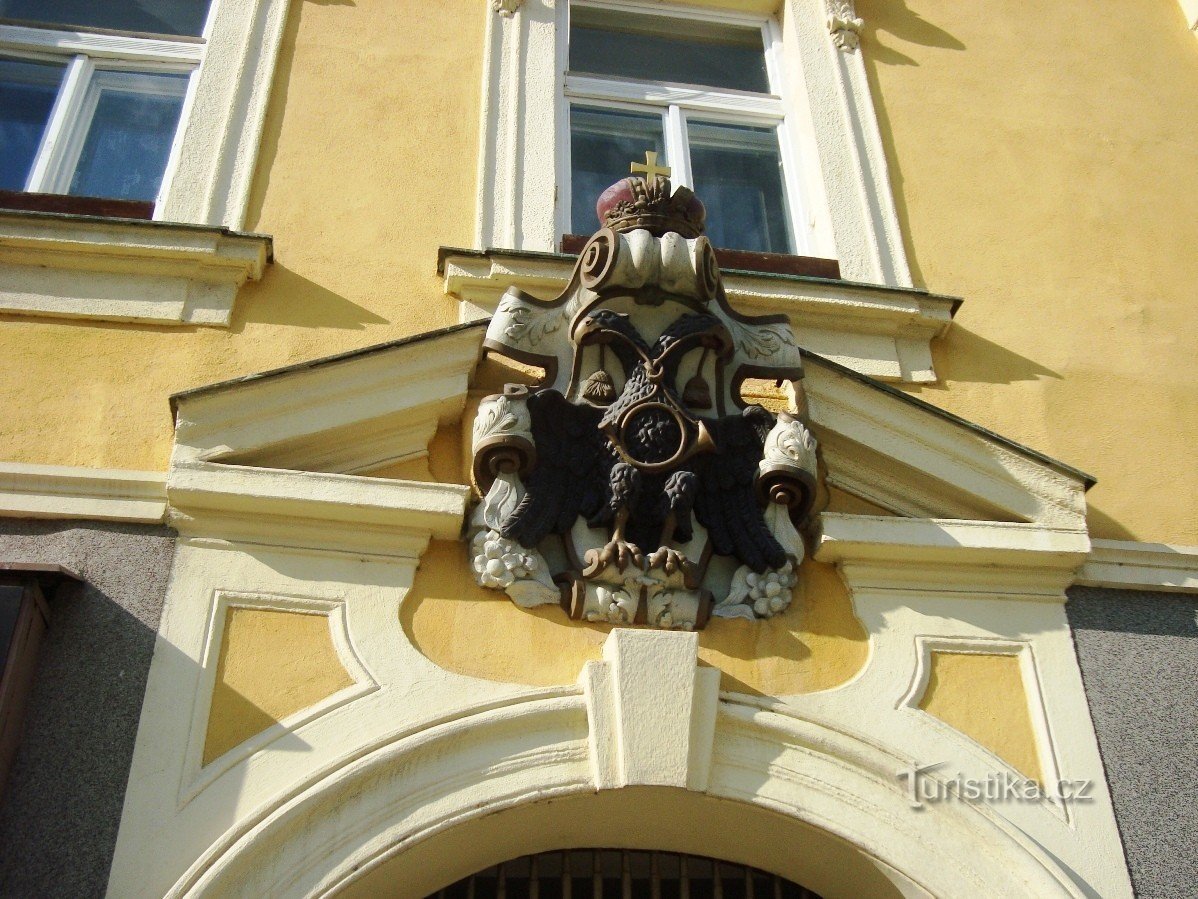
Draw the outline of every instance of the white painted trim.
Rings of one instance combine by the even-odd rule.
[[[962,519],[1004,522],[1034,522],[1044,526],[1085,533],[1085,480],[1081,473],[1069,469],[913,401],[893,395],[817,360],[807,359],[802,387],[813,430],[828,470],[827,482],[901,516],[922,519]]]
[[[586,663],[578,680],[584,688],[590,730],[588,755],[596,785],[600,790],[643,785],[663,785],[704,792],[708,787],[716,722],[720,677],[718,669],[697,667],[698,634],[615,628],[604,643],[603,661]]]
[[[917,661],[910,688],[895,707],[922,711],[920,704],[926,693],[931,672],[932,654],[938,652],[977,655],[998,655],[1017,658],[1043,784],[1049,792],[1049,807],[1067,823],[1071,821],[1071,807],[1053,792],[1061,779],[1055,746],[1045,710],[1042,686],[1032,641],[985,637],[929,637],[916,635]],[[988,748],[978,745],[976,751],[989,757],[987,761],[993,767],[1005,767],[1021,778],[1026,776]],[[925,711],[934,722],[933,726],[955,731],[952,726]]]
[[[483,329],[470,328],[420,338],[177,396],[175,462],[214,461],[265,467],[355,473],[427,454],[427,445],[439,424],[456,423],[464,407],[470,378],[479,357]]]
[[[244,227],[248,199],[266,113],[269,91],[290,0],[214,0],[207,25],[205,51],[183,117],[155,217],[161,220],[216,225],[237,229]]]
[[[751,314],[786,312],[793,320],[798,345],[878,380],[923,383],[936,381],[930,342],[948,331],[956,299],[915,290],[886,288],[871,285],[738,272],[723,274],[724,287],[732,306]],[[512,286],[549,300],[567,285],[573,264],[571,257],[493,252],[485,255],[448,253],[443,268],[445,292],[459,299],[462,322],[487,317],[494,311],[503,292]]]
[[[263,235],[232,233],[220,229],[50,214],[0,211],[0,312],[59,317],[174,324],[192,324],[227,327],[231,320],[233,302],[242,283],[261,278],[271,251],[271,239]]]
[[[899,286],[912,284],[889,182],[884,153],[860,53],[844,54],[834,46],[826,24],[826,10],[818,0],[785,0],[782,34],[786,70],[780,92],[790,110],[786,117],[787,145],[797,158],[787,160],[788,186],[794,205],[805,209],[795,242],[816,254],[838,258],[846,279]],[[524,3],[511,17],[488,13],[484,73],[476,246],[552,252],[567,216],[562,204],[570,198],[561,187],[570,164],[561,136],[566,130],[563,82],[566,60],[563,48],[569,18],[563,0],[546,0],[538,4]],[[669,14],[691,14],[703,18],[724,17],[709,9],[670,5]],[[802,191],[793,188],[790,171],[823,172],[802,180]],[[645,8],[660,15],[664,7],[651,4]],[[807,243],[798,237],[809,230],[813,236]],[[759,25],[763,18],[749,15]]]
[[[200,688],[194,696],[191,727],[178,798],[179,810],[219,777],[254,753],[261,751],[308,723],[378,689],[379,685],[359,657],[348,634],[344,598],[260,593],[242,593],[218,590],[214,593],[204,646]],[[323,699],[290,715],[234,747],[204,766],[203,760],[213,693],[228,610],[233,608],[321,615],[327,619],[334,648],[340,661],[353,683]]]
[[[1088,586],[1198,594],[1198,547],[1145,542],[1094,539],[1089,557],[1081,569],[1075,583]]]
[[[157,472],[0,462],[0,517],[19,517],[160,523],[166,510],[166,475]]]
[[[1197,35],[1198,33],[1198,0],[1179,0],[1185,19],[1188,28]]]
[[[323,473],[287,471],[210,463],[175,461],[168,477],[169,521],[182,535],[265,545],[323,549],[386,556],[419,557],[431,537],[456,540],[461,530],[471,489],[462,486]]]
[[[0,50],[22,50],[59,55],[83,54],[92,59],[115,59],[148,62],[183,63],[198,64],[204,55],[205,43],[189,40],[172,40],[87,32],[70,29],[42,28],[0,24]]]

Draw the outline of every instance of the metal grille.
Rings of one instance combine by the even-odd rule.
[[[434,894],[436,899],[821,899],[816,893],[776,876],[756,869],[703,857],[663,852],[593,849],[550,852],[520,857],[486,869],[457,882]]]

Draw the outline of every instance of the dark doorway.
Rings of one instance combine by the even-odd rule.
[[[778,876],[746,866],[704,857],[665,852],[606,849],[576,849],[525,856],[485,869],[444,888],[429,899],[821,899],[815,893]]]

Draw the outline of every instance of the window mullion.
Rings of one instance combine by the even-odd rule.
[[[666,122],[666,144],[668,164],[671,169],[671,182],[674,187],[683,186],[693,189],[685,115],[678,105],[671,105],[667,107]]]
[[[85,100],[94,69],[92,61],[83,55],[75,55],[67,67],[61,87],[50,116],[25,187],[30,192],[61,192],[63,160],[74,130],[78,127],[78,116]]]

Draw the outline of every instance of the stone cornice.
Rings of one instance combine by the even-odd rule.
[[[240,232],[217,227],[51,213],[2,211],[0,215],[0,313],[170,324],[229,326],[236,292],[247,280],[259,280],[272,256],[271,236]]]
[[[1080,585],[1184,593],[1198,593],[1198,547],[1130,541],[1095,539],[1088,559],[1081,569],[1075,583]]]
[[[155,523],[163,521],[166,507],[165,475],[157,472],[14,463],[0,463],[0,516]]]
[[[722,272],[729,303],[747,313],[784,312],[792,318],[801,348],[824,355],[861,373],[884,381],[935,382],[929,341],[945,333],[961,300],[916,289],[810,277],[727,269]],[[514,286],[535,296],[553,297],[565,287],[577,257],[565,254],[493,249],[483,251],[441,247],[437,266],[447,293],[459,299],[463,321],[481,318],[493,312],[503,291]]]
[[[171,523],[184,537],[413,558],[418,558],[431,538],[455,539],[460,531],[470,490],[464,486],[369,478],[347,475],[278,470],[206,463],[175,463],[167,483]]]
[[[821,515],[815,559],[840,565],[851,587],[886,593],[915,591],[1064,602],[1066,589],[1085,560],[1090,545],[1085,530],[1021,523],[854,515],[826,512]]]

